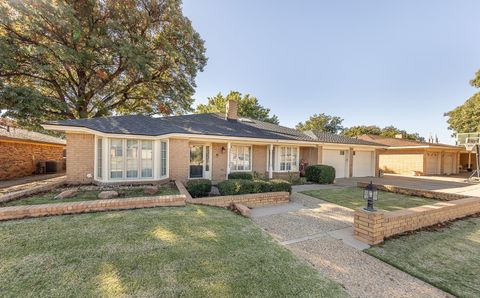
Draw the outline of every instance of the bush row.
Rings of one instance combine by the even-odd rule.
[[[291,193],[292,188],[290,182],[283,180],[257,180],[235,179],[230,179],[221,182],[218,184],[218,188],[221,195],[231,195],[248,194],[255,193],[274,192],[285,191]]]

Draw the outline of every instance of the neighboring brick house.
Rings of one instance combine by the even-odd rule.
[[[305,133],[293,129],[259,121],[237,117],[236,101],[228,101],[226,116],[212,113],[164,117],[124,116],[58,121],[43,125],[45,128],[66,132],[67,140],[67,180],[71,183],[109,183],[160,182],[172,180],[185,181],[189,179],[205,178],[218,182],[226,179],[230,172],[244,171],[255,172],[269,178],[287,178],[291,175],[298,175],[302,161],[309,164],[329,164],[337,168],[337,177],[364,176],[373,176],[377,173],[378,165],[376,151],[384,146],[369,142],[330,134],[309,132]]]
[[[64,152],[66,145],[66,141],[62,139],[2,124],[0,127],[0,180],[18,178],[31,175],[36,172],[36,164],[40,161],[56,161],[63,162],[64,158]]]
[[[364,135],[357,138],[363,140],[378,143],[389,147],[379,151],[379,168],[386,173],[409,175],[447,175],[459,173],[460,159],[460,152],[465,149],[457,146],[435,143],[424,142],[406,139],[399,135],[395,138],[391,138],[374,135]]]

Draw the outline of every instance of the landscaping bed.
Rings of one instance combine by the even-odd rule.
[[[250,221],[224,209],[189,205],[184,208],[143,209],[118,212],[95,213],[72,216],[53,217],[4,222],[0,223],[0,253],[2,260],[0,267],[0,292],[7,296],[16,297],[30,296],[32,292],[37,296],[44,297],[73,295],[80,297],[105,296],[186,297],[225,296],[248,297],[283,297],[290,296],[345,297],[346,293],[341,286],[319,275],[315,269],[303,261],[299,260]]]
[[[113,187],[105,187],[90,185],[89,186],[71,187],[62,187],[56,188],[50,191],[40,193],[12,201],[0,203],[0,207],[31,205],[59,203],[72,202],[98,200],[99,193],[107,191],[114,191],[119,194],[114,198],[127,198],[140,197],[159,196],[180,194],[174,186],[166,185],[158,186],[156,193],[149,192],[145,186],[135,186],[127,187],[123,186]],[[70,190],[77,190],[75,194],[71,197],[63,198],[55,198],[58,194]],[[153,187],[147,187],[150,189]]]
[[[379,245],[370,247],[366,252],[400,269],[458,297],[480,297],[480,218],[478,214],[475,216],[442,225],[437,225],[404,235],[391,238]]]
[[[346,187],[344,188],[325,189],[317,190],[310,190],[301,192],[301,193],[339,205],[355,210],[366,206],[366,201],[363,197],[363,188],[353,187]],[[378,200],[374,202],[374,206],[376,209],[388,211],[393,211],[441,202],[437,200],[414,196],[400,194],[382,191],[378,191]]]

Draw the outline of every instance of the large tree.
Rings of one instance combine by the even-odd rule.
[[[425,139],[417,133],[408,133],[407,131],[399,129],[393,126],[388,126],[383,128],[373,125],[368,126],[364,125],[357,125],[359,126],[354,126],[347,128],[342,132],[345,136],[354,137],[360,136],[366,134],[383,136],[388,137],[395,137],[398,135],[402,135],[403,138],[422,141]]]
[[[444,114],[448,117],[447,123],[449,124],[449,129],[453,130],[454,134],[459,133],[463,133],[480,132],[480,91],[471,97],[463,104],[457,107],[451,111]],[[480,69],[476,74],[474,80],[473,78],[470,82],[471,85],[477,88],[480,88]]]
[[[296,129],[303,131],[307,131],[311,130],[316,131],[320,131],[332,133],[337,133],[343,130],[342,124],[343,120],[342,118],[336,116],[332,116],[323,113],[319,114],[315,114],[308,119],[304,122],[301,122],[296,125]]]
[[[202,71],[206,62],[204,42],[193,28],[190,21],[183,15],[180,0],[124,0],[120,1],[106,0],[7,0],[0,2],[0,109],[7,110],[6,115],[23,122],[28,121],[34,123],[47,120],[96,117],[114,114],[169,114],[190,111],[197,72]]]
[[[279,118],[275,115],[270,116],[270,109],[264,107],[260,105],[258,99],[248,94],[243,95],[237,91],[230,91],[225,97],[220,93],[213,97],[209,97],[207,104],[199,104],[196,109],[196,113],[220,113],[224,114],[226,110],[226,105],[229,100],[233,100],[237,101],[238,113],[239,116],[245,117],[275,124],[279,124]]]

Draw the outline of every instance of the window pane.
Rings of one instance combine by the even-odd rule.
[[[206,161],[205,167],[205,171],[209,171],[210,169],[209,170],[210,158],[210,148],[211,147],[207,146],[205,148],[206,152],[205,153],[206,158],[205,163]]]
[[[126,174],[127,178],[137,178],[138,176],[138,141],[136,140],[127,140],[127,152],[126,156],[127,160],[127,172]]]
[[[249,146],[243,146],[233,145],[235,146],[231,146],[230,155],[230,170],[233,171],[250,171],[251,169],[251,157],[252,159],[251,151],[251,147]]]
[[[167,143],[165,142],[161,142],[161,176],[166,176],[167,172],[166,170],[167,158]]]
[[[141,175],[142,177],[147,178],[153,177],[153,142],[151,141],[142,141],[141,146]]]
[[[103,167],[102,162],[103,164],[103,149],[102,147],[103,141],[102,139],[98,139],[97,142],[97,176],[98,178],[102,178]]]
[[[111,162],[111,172],[110,177],[114,179],[117,178],[123,178],[124,163],[123,154],[123,141],[120,139],[112,139],[111,142],[110,154]]]

